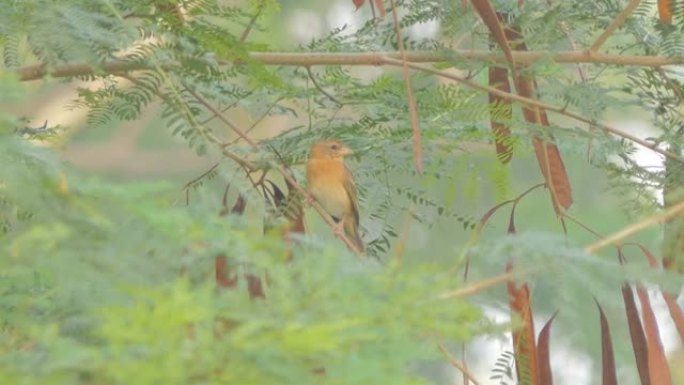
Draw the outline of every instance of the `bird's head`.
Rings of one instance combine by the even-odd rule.
[[[341,142],[338,140],[332,139],[334,140],[326,140],[315,143],[311,148],[310,158],[338,159],[342,159],[346,156],[352,154],[351,150]]]

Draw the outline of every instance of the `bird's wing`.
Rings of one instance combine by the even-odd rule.
[[[347,167],[345,166],[344,188],[346,192],[350,202],[350,206],[355,226],[358,227],[359,223],[359,219],[358,198],[357,191],[353,177],[353,176]]]
[[[349,200],[349,205],[350,209],[348,213],[345,214],[345,220],[343,221],[345,232],[352,242],[356,245],[357,249],[363,253],[364,249],[364,245],[359,235],[358,229],[359,225],[359,220],[358,199],[356,187],[351,173],[345,166],[345,176],[343,185],[347,196]]]

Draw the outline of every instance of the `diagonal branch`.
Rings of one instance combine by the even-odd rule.
[[[510,271],[475,283],[461,288],[439,294],[439,299],[448,299],[466,296],[470,295],[475,294],[485,289],[507,282],[514,277],[514,273]]]
[[[283,98],[278,98],[278,99],[271,103],[269,106],[260,117],[255,120],[251,123],[250,127],[245,130],[245,134],[248,134],[256,128],[258,124],[262,122],[269,115],[271,111],[282,99]],[[238,141],[242,138],[238,137],[231,142],[227,145],[232,145],[238,142]]]
[[[207,130],[203,127],[204,123],[197,122],[190,111],[185,108],[183,112],[185,117],[189,120],[194,127],[197,127],[202,136],[210,142],[216,144],[222,144],[222,141],[214,135],[211,131]],[[254,171],[258,168],[248,160],[227,150],[225,144],[222,149],[223,155],[231,159],[246,170]],[[154,90],[155,94],[168,105],[172,106],[176,104],[172,99],[173,93],[171,95],[163,93],[159,90]],[[142,83],[134,77],[130,76],[124,72],[116,75],[131,82],[141,87],[146,88],[146,85]],[[188,91],[192,92],[187,86],[183,85]]]
[[[515,61],[512,54],[512,50],[500,19],[500,15],[495,11],[493,6],[489,0],[470,0],[473,6],[480,17],[485,24],[503,52],[510,66],[513,79],[519,77],[515,66]]]
[[[197,177],[196,177],[189,181],[185,183],[185,184],[182,189],[183,191],[187,191],[189,189],[194,185],[201,180],[206,177],[219,167],[219,163],[217,162],[210,168]]]
[[[684,211],[684,201],[682,201],[677,204],[662,212],[647,218],[639,222],[632,224],[613,234],[597,242],[591,244],[585,247],[585,252],[592,254],[607,246],[615,244],[632,235],[655,224],[663,222],[679,214]]]
[[[222,114],[219,110],[215,108],[194,90],[186,85],[184,85],[185,89],[199,102],[212,112],[215,116],[225,124],[230,127],[233,131],[250,145],[256,149],[260,149],[257,143],[254,141],[239,128],[235,125]]]
[[[317,81],[314,75],[311,70],[310,66],[306,66],[305,68],[310,79],[315,87],[324,95],[332,101],[337,104],[341,106],[345,104],[339,101],[329,93],[323,89]]]
[[[404,79],[407,95],[407,100],[412,131],[414,159],[416,170],[418,174],[422,174],[423,170],[422,149],[418,114],[416,104],[415,98],[412,87],[410,73],[407,65],[406,52],[404,48],[399,20],[395,2],[394,0],[390,0],[392,7],[392,12],[395,31],[397,38],[397,42],[401,57],[402,67],[402,72]]]
[[[471,382],[476,385],[480,385],[480,383],[462,362],[455,358],[441,342],[438,345],[439,350],[443,353],[449,363],[463,373],[466,378]]]
[[[241,45],[244,44],[249,34],[253,28],[258,18],[262,13],[264,8],[265,2],[261,2],[258,6],[257,10],[252,17],[248,23],[247,26],[243,32],[240,37],[239,42]]]
[[[591,54],[592,53],[596,52],[607,40],[626,20],[632,13],[640,3],[642,0],[630,0],[626,7],[618,15],[611,23],[606,29],[592,45],[589,50]]]
[[[453,80],[478,90],[495,94],[505,99],[515,101],[530,106],[554,112],[591,125],[601,129],[606,132],[629,140],[662,155],[678,161],[684,164],[684,158],[667,150],[662,149],[653,144],[635,136],[620,130],[592,120],[575,113],[566,110],[566,108],[537,101],[537,100],[505,92],[489,86],[479,84],[454,74],[418,64],[412,63],[406,64],[411,68]],[[401,61],[387,57],[383,59],[386,64],[398,66],[401,65]]]

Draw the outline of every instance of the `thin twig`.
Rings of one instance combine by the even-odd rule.
[[[514,272],[507,272],[475,283],[461,288],[450,291],[445,292],[440,294],[438,298],[443,299],[449,299],[459,297],[468,296],[479,292],[485,289],[504,283],[508,281],[514,276]]]
[[[583,223],[581,221],[566,213],[563,213],[563,217],[570,220],[572,222],[581,227],[585,230],[598,238],[604,238],[604,236],[599,233]]]
[[[467,351],[466,350],[467,346],[465,342],[461,343],[461,355],[463,358],[463,364],[464,368],[468,369],[467,355]],[[470,385],[470,382],[468,376],[464,370],[463,375],[463,385]]]
[[[502,207],[508,204],[516,205],[528,194],[540,187],[546,186],[546,183],[538,183],[519,194],[516,198],[501,202],[486,212],[480,219],[471,235],[458,258],[454,268],[452,270],[460,269],[461,264],[465,261],[467,266],[468,260],[468,253],[474,245],[476,245],[480,238],[484,227],[491,217],[493,215]]]
[[[673,81],[663,69],[664,68],[657,67],[656,70],[660,76],[664,79],[667,86],[675,95],[680,105],[684,104],[684,96],[681,89],[681,86]]]
[[[282,98],[278,98],[277,100],[272,103],[271,104],[261,116],[257,119],[245,130],[245,134],[248,134],[253,131],[253,130],[262,120],[266,118],[272,109],[279,103]],[[229,143],[229,145],[232,145],[236,143],[240,140],[241,140],[241,137],[236,137],[234,140]]]
[[[252,172],[256,171],[260,168],[248,160],[243,158],[224,148],[222,150],[222,154],[227,157],[234,161],[246,170]]]
[[[626,7],[617,16],[606,29],[592,45],[589,50],[591,54],[592,53],[596,52],[606,41],[626,20],[632,13],[640,3],[642,0],[630,0]]]
[[[256,22],[256,21],[261,14],[264,8],[264,2],[261,2],[259,5],[257,10],[248,23],[247,26],[241,35],[239,41],[240,45],[243,45]]]
[[[190,111],[185,108],[185,117],[192,122],[190,123],[198,127],[200,134],[206,138],[211,143],[222,145],[222,151],[223,155],[233,160],[242,167],[253,171],[257,169],[257,167],[247,160],[233,153],[225,148],[226,146],[210,131],[204,128],[202,124],[195,121]],[[155,94],[168,105],[175,105],[168,95],[165,94],[158,90],[154,90]],[[145,87],[145,85],[135,78],[125,73],[116,75],[127,80],[139,86]],[[184,83],[183,85],[185,89],[192,94],[193,92]]]
[[[661,223],[684,211],[684,201],[682,201],[677,204],[660,213],[628,226],[617,232],[597,242],[591,244],[585,247],[585,252],[592,254],[609,245],[616,245],[624,239],[638,232],[655,224]]]
[[[223,113],[236,106],[239,102],[243,100],[243,98],[242,98],[235,101],[228,105],[224,108],[220,110]],[[212,116],[208,118],[203,121],[199,122],[201,125],[205,125],[217,117],[213,114]],[[247,93],[244,97],[246,98],[254,93],[256,89],[252,89],[252,90],[247,92]]]
[[[522,103],[526,105],[554,112],[594,126],[612,134],[626,139],[641,145],[653,151],[662,155],[678,161],[684,164],[684,158],[667,150],[662,149],[651,143],[630,134],[566,110],[565,108],[541,102],[537,100],[502,91],[495,88],[479,84],[461,77],[452,73],[413,63],[406,63],[410,68],[429,73],[456,81],[478,90],[495,94],[505,99]],[[398,66],[402,65],[401,61],[387,57],[383,60],[388,64]]]
[[[218,161],[209,169],[197,177],[187,182],[181,190],[185,190],[189,188],[208,175],[216,169],[217,169],[219,165]]]
[[[423,169],[423,165],[421,139],[418,114],[415,98],[412,87],[410,73],[407,65],[406,52],[404,48],[396,5],[394,0],[390,0],[392,8],[392,12],[395,31],[397,38],[397,42],[401,57],[402,69],[407,95],[407,100],[412,131],[414,160],[417,173],[422,175]]]
[[[310,66],[305,66],[306,70],[309,77],[316,88],[324,95],[334,102],[339,105],[343,105],[343,103],[342,103],[335,98],[321,87],[316,80],[310,68]]]
[[[250,127],[245,130],[243,133],[248,134],[262,121],[279,102],[283,98],[279,98],[271,104],[263,114],[250,125]],[[228,148],[238,142],[243,138],[237,135],[237,137],[230,142],[231,143],[224,144],[224,148]],[[212,119],[217,117],[213,115]]]
[[[216,117],[217,116],[213,115],[211,116],[200,122],[198,122],[202,125],[205,125],[215,119]],[[235,101],[237,102],[232,103],[221,110],[219,111],[223,112],[227,112],[230,109],[237,105],[239,101]]]
[[[462,372],[473,384],[477,385],[481,384],[479,382],[473,375],[466,366],[453,356],[446,348],[442,343],[438,343],[438,347],[440,351],[444,354],[448,362],[453,366]]]
[[[559,21],[559,27],[566,37],[569,43],[571,48],[576,51],[578,50],[578,46],[575,40],[571,34],[569,26],[566,21]],[[588,79],[585,69],[581,63],[576,63],[576,65],[579,76],[583,83],[587,83]],[[592,152],[594,138],[590,135],[587,145],[587,159],[590,160]],[[589,132],[592,133],[595,128],[593,125],[589,125]],[[551,0],[547,0],[547,5],[552,6]]]
[[[254,141],[248,136],[239,128],[235,125],[229,120],[217,109],[210,104],[201,96],[195,91],[191,88],[185,85],[184,86],[187,91],[198,101],[202,104],[214,114],[220,120],[229,127],[249,144],[253,147],[259,148],[258,144]]]

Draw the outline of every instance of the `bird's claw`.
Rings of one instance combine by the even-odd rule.
[[[311,207],[314,203],[315,202],[315,198],[311,195],[306,193],[305,200],[307,207]]]
[[[332,230],[333,228],[333,232],[337,237],[341,237],[344,232],[343,224],[344,223],[340,222],[333,225]]]

